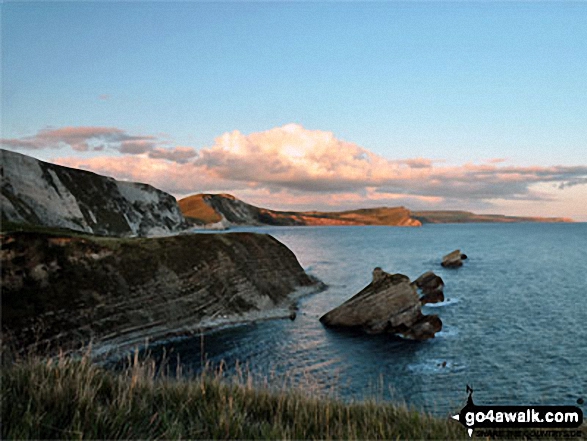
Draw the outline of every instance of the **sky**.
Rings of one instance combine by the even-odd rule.
[[[90,170],[117,178],[149,183],[178,197],[201,192],[227,192],[253,204],[276,209],[313,209],[330,210],[403,205],[413,209],[456,209],[513,215],[564,216],[587,222],[587,2],[272,2],[145,2],[10,2],[1,3],[1,147],[59,164]]]

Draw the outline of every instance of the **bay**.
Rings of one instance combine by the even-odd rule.
[[[347,400],[375,399],[402,403],[438,415],[446,415],[460,408],[466,399],[466,384],[474,387],[476,404],[575,404],[579,398],[587,399],[587,224],[520,224],[469,224],[425,225],[420,228],[358,226],[350,227],[273,227],[232,229],[271,234],[294,252],[303,267],[328,285],[328,290],[300,300],[297,320],[276,320],[244,325],[170,343],[153,350],[158,353],[164,348],[173,364],[177,358],[188,371],[199,372],[204,360],[215,366],[222,362],[228,375],[245,369],[258,381],[280,388],[298,387],[318,396],[332,396]],[[433,270],[444,279],[446,301],[441,304],[423,307],[425,313],[439,314],[444,328],[434,339],[424,342],[411,342],[385,335],[373,336],[325,329],[319,321],[319,317],[352,296],[370,282],[372,269],[378,266],[388,272],[405,274],[413,280],[426,271]],[[455,270],[440,267],[441,256],[457,248],[469,256],[462,268]]]

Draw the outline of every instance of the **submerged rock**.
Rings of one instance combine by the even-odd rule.
[[[463,266],[462,260],[467,259],[467,255],[463,254],[458,249],[444,256],[441,265],[446,268],[457,268]]]
[[[407,276],[400,274],[390,274],[385,272],[380,268],[374,268],[372,282],[350,299],[321,317],[320,321],[326,326],[344,328],[356,328],[371,334],[382,333],[389,333],[398,334],[410,339],[421,340],[432,338],[442,327],[442,321],[435,315],[423,315],[421,311],[421,303],[415,288]]]

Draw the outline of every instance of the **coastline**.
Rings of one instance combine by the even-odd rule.
[[[281,304],[266,310],[251,311],[240,314],[233,314],[216,317],[206,317],[196,324],[191,324],[187,321],[183,324],[178,325],[175,329],[170,329],[164,325],[155,326],[146,334],[143,329],[132,334],[108,340],[106,336],[104,340],[89,345],[89,354],[93,362],[103,364],[118,360],[137,350],[141,351],[152,344],[158,346],[198,336],[259,322],[263,322],[272,320],[289,319],[290,315],[297,307],[297,302],[302,298],[316,294],[328,287],[319,280],[315,287],[300,287],[288,295],[286,299]],[[87,352],[82,349],[74,351],[79,354]]]
[[[291,250],[270,235],[250,233],[208,234],[187,234],[158,238],[124,239],[22,231],[2,234],[3,330],[5,334],[4,344],[18,352],[34,350],[50,353],[59,350],[75,352],[91,345],[94,358],[98,359],[147,343],[162,342],[170,338],[190,335],[258,320],[288,317],[298,298],[323,289],[325,285],[314,277],[306,274]]]

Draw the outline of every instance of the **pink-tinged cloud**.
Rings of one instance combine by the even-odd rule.
[[[170,148],[161,146],[170,142],[154,135],[132,135],[121,129],[110,127],[65,127],[57,129],[42,129],[33,136],[11,139],[1,139],[2,147],[18,150],[22,149],[37,150],[43,149],[70,148],[76,151],[87,151],[100,152],[108,150],[115,151],[125,155],[142,155],[146,154],[153,159],[164,159],[172,162],[185,163],[197,156],[197,151],[191,147],[180,147]]]
[[[119,149],[123,147],[125,143],[151,143],[155,144],[156,138],[149,135],[131,135],[118,128],[110,127],[101,127],[83,126],[79,127],[46,128],[40,130],[34,135],[20,138],[6,139],[1,139],[0,142],[3,147],[15,149],[32,149],[36,150],[45,149],[52,149],[68,147],[76,151],[83,151],[94,150],[106,147],[108,148]]]
[[[509,166],[500,160],[451,166],[425,158],[394,160],[380,156],[356,144],[339,139],[331,132],[307,129],[297,124],[288,125],[246,135],[238,131],[223,134],[210,146],[198,150],[185,146],[170,148],[160,146],[160,137],[145,135],[131,135],[119,128],[89,127],[69,127],[43,130],[32,137],[13,140],[15,149],[61,142],[75,151],[88,144],[93,150],[106,147],[101,156],[90,158],[63,157],[58,160],[60,164],[86,169],[123,179],[148,183],[179,196],[201,192],[230,192],[253,203],[260,201],[271,208],[320,209],[354,208],[367,206],[404,205],[417,209],[441,207],[448,208],[487,209],[495,201],[553,201],[556,197],[555,193],[536,190],[541,185],[564,188],[587,184],[587,165],[542,167],[536,166],[525,167]]]
[[[560,183],[564,186],[581,184],[587,176],[587,166],[515,167],[500,166],[500,162],[457,166],[437,166],[430,159],[392,160],[379,156],[353,143],[337,139],[332,132],[308,130],[297,124],[290,124],[285,126],[247,135],[237,131],[219,136],[211,147],[202,149],[196,163],[218,178],[238,181],[259,187],[279,188],[312,193],[331,193],[348,192],[359,193],[369,186],[382,193],[429,197],[468,199],[490,199],[498,197],[508,199],[540,199],[544,197],[530,189],[530,185],[547,182]]]
[[[238,184],[220,180],[210,175],[206,171],[192,163],[183,163],[154,158],[144,155],[128,155],[122,158],[115,156],[104,156],[89,158],[65,157],[57,158],[52,161],[60,165],[92,171],[96,173],[122,180],[146,183],[176,195],[181,195],[209,191],[225,192],[234,189]]]

